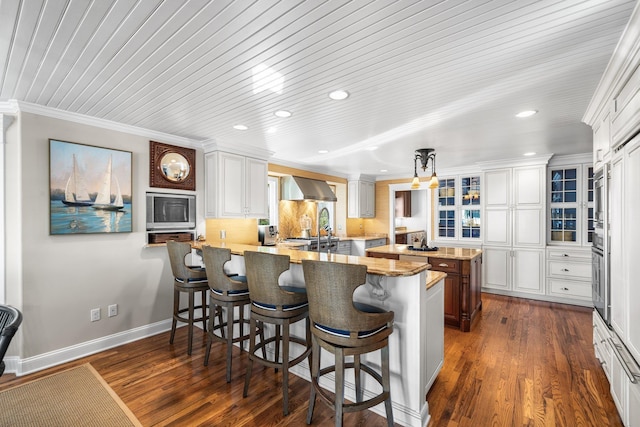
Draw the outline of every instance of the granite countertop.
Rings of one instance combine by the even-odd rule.
[[[355,236],[348,236],[339,238],[342,240],[364,240],[362,241],[370,240],[374,240],[378,239],[387,238],[387,234],[377,234],[373,235]]]
[[[438,251],[419,251],[408,249],[408,245],[389,245],[376,247],[367,249],[367,252],[417,256],[422,257],[431,257],[462,260],[471,260],[482,254],[482,250],[479,249],[469,248],[439,247]]]
[[[230,249],[232,254],[243,256],[245,251],[254,251],[288,255],[292,263],[300,264],[305,259],[316,260],[349,264],[366,265],[368,273],[392,277],[411,276],[429,269],[430,265],[426,263],[390,260],[380,258],[362,257],[346,255],[321,253],[280,248],[272,246],[258,246],[218,242],[193,242],[192,246],[198,250],[204,245],[208,245],[216,247],[222,247]],[[435,280],[433,271],[427,271],[427,284],[431,281]]]
[[[402,234],[417,233],[424,233],[425,231],[423,228],[422,230],[416,229],[396,229],[395,232],[396,235]]]

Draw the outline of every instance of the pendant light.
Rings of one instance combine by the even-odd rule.
[[[431,148],[423,148],[415,151],[414,162],[414,176],[412,182],[411,189],[415,190],[420,188],[420,181],[417,172],[417,163],[419,159],[420,161],[422,170],[425,172],[429,165],[429,161],[431,161],[432,173],[431,178],[429,182],[428,188],[434,189],[439,187],[439,180],[438,180],[435,168],[435,150]]]

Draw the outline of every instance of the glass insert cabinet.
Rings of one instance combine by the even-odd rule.
[[[460,176],[460,177],[440,179],[440,185],[438,191],[438,215],[437,238],[456,239],[462,240],[471,239],[481,239],[481,199],[480,176]]]
[[[553,167],[549,168],[549,226],[548,243],[555,244],[590,245],[593,240],[594,225],[593,188],[593,167],[588,165]]]

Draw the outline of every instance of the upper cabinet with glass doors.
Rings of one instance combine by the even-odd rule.
[[[454,239],[459,240],[480,239],[481,211],[480,176],[461,176],[441,179],[437,197],[438,203],[436,239]]]
[[[548,240],[549,244],[556,244],[579,245],[587,246],[592,244],[594,228],[593,216],[594,212],[593,201],[593,166],[585,164],[583,165],[576,165],[549,167],[549,195]]]

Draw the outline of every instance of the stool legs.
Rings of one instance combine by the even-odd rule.
[[[393,427],[393,418],[392,405],[390,391],[390,373],[389,350],[389,346],[386,346],[381,349],[382,362],[382,366],[381,368],[382,372],[383,392],[388,393],[385,402],[386,415],[389,427]]]
[[[193,333],[193,329],[195,321],[195,308],[202,308],[202,318],[196,320],[202,320],[203,329],[206,333],[207,327],[206,323],[208,318],[207,309],[208,305],[206,299],[206,290],[192,289],[181,291],[180,289],[174,288],[173,309],[173,315],[170,338],[170,344],[173,344],[178,320],[187,323],[188,333],[188,345],[187,354],[191,355],[192,351]],[[188,307],[184,309],[180,309],[180,296],[181,292],[188,292]],[[201,292],[201,306],[195,306],[195,292]],[[185,319],[179,315],[187,311],[188,317]]]

